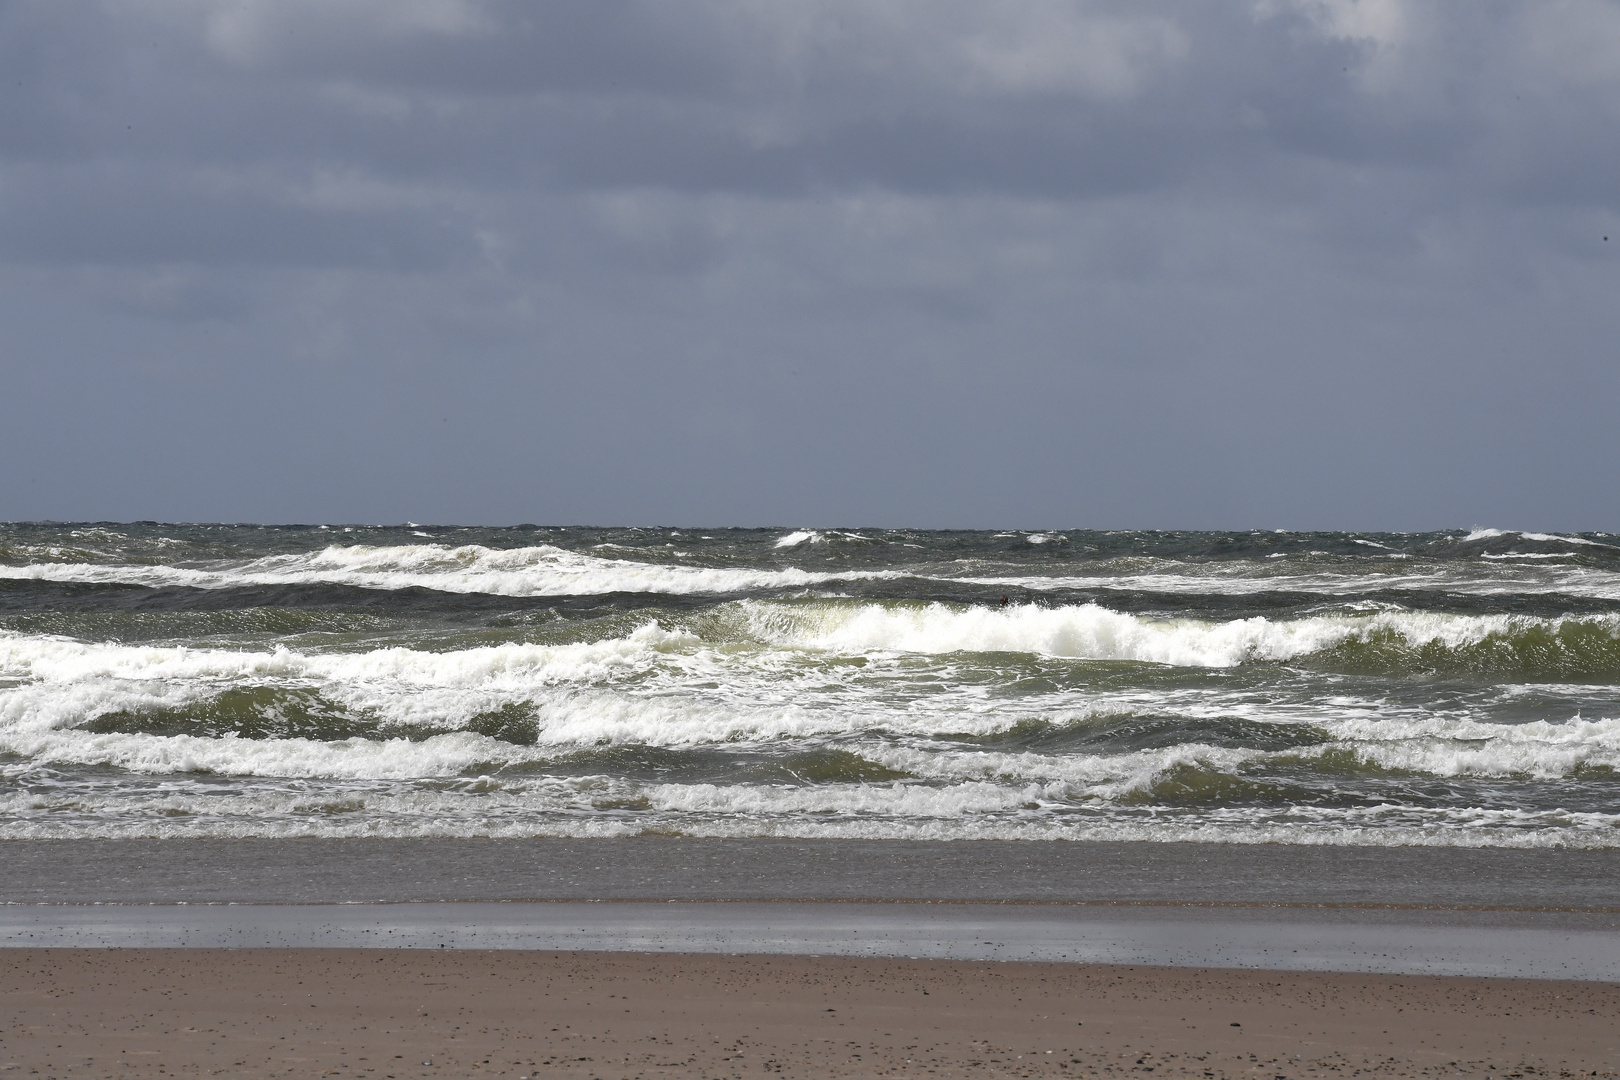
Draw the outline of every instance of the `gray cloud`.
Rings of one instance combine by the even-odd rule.
[[[1620,221],[1620,3],[1491,4],[1353,0],[1175,3],[517,3],[435,0],[68,5],[10,0],[0,13],[0,365],[11,392],[0,403],[0,516],[1353,527],[1497,524],[1620,529],[1608,445],[1620,394],[1615,352]]]

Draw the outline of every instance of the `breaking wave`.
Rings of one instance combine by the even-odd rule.
[[[1027,604],[1002,608],[821,602],[784,604],[745,601],[751,633],[779,645],[844,653],[891,651],[930,654],[962,652],[1010,652],[1099,661],[1128,661],[1186,667],[1221,668],[1256,662],[1310,661],[1336,670],[1498,673],[1532,680],[1620,677],[1620,615],[1546,618],[1511,615],[1472,616],[1403,611],[1326,615],[1283,620],[1256,617],[1222,622],[1151,617],[1119,612],[1094,604],[1049,607]]]
[[[1535,542],[1584,546],[1613,548],[1617,546],[1606,544],[1582,536],[1567,534],[1555,534],[1491,528],[1476,528],[1460,539],[1462,543],[1470,543],[1507,537],[1516,537]]]
[[[214,589],[250,586],[312,584],[348,586],[381,590],[420,588],[452,593],[476,593],[519,597],[540,596],[601,595],[610,593],[713,594],[810,586],[835,581],[858,581],[905,576],[895,571],[814,572],[790,567],[743,569],[673,565],[593,556],[545,545],[512,549],[422,544],[379,546],[330,546],[317,552],[271,556],[240,563],[190,566],[127,563],[43,562],[0,566],[0,579]]]
[[[1184,840],[1226,842],[1618,847],[1620,834],[1620,539],[1481,529],[1420,535],[734,530],[234,527],[0,525],[0,670],[0,836],[592,836],[647,832],[695,835]],[[588,598],[531,603],[455,596]]]

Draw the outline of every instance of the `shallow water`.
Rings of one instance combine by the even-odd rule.
[[[1091,909],[1068,906],[665,902],[506,904],[470,903],[176,907],[0,906],[0,948],[387,948],[819,955],[1137,965],[1548,979],[1613,982],[1620,978],[1620,936],[1607,921],[1588,916],[1519,914],[1505,925],[1500,917],[1415,911],[1324,913],[1259,909]]]
[[[797,531],[0,525],[0,837],[630,835],[1197,840],[1369,845],[1620,847],[1620,537],[1499,532],[1400,534]]]

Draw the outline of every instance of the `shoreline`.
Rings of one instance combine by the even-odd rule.
[[[318,839],[2,840],[0,904],[83,903],[380,903],[406,901],[785,901],[1141,904],[1605,911],[1620,910],[1620,849],[1374,848],[1091,841],[892,841],[636,837],[588,839]]]
[[[0,906],[0,1074],[281,1077],[623,1077],[1119,1076],[1152,1072],[1195,1080],[1301,1080],[1305,1077],[1613,1076],[1620,1057],[1620,852],[1423,849],[1336,850],[1188,845],[1001,842],[723,841],[655,837],[626,840],[0,841]]]
[[[656,903],[720,905],[732,904],[837,906],[846,905],[914,907],[1011,906],[1111,910],[1115,909],[1374,913],[1385,912],[1575,916],[1620,916],[1620,907],[1573,907],[1510,905],[1337,903],[1333,902],[1239,902],[1155,900],[1023,900],[919,899],[854,896],[831,898],[753,897],[748,898],[650,899],[616,897],[583,900],[564,898],[524,898],[485,900],[396,899],[367,901],[340,901],[339,906],[384,908],[398,906],[464,904],[519,905],[618,905]],[[43,902],[0,901],[0,910],[11,908],[256,907],[272,908],[323,907],[331,902],[295,900],[259,903],[236,900],[109,901],[101,900],[55,900]]]
[[[1182,908],[1165,906],[1098,909],[1078,905],[667,901],[228,905],[14,905],[0,908],[0,947],[106,949],[371,949],[530,952],[840,956],[1039,963],[1069,965],[1124,964],[1173,967],[1569,980],[1620,984],[1620,916],[1589,913],[1379,909]]]

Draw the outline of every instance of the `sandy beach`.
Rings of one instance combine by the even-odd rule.
[[[1206,1077],[1612,1075],[1620,1053],[1620,987],[1592,983],[1076,965],[799,957],[374,950],[171,950],[9,949],[0,951],[0,1072],[20,1076],[345,1076],[387,1078],[450,1076],[874,1076],[1167,1074]]]
[[[378,1080],[441,1076],[876,1076],[1172,1074],[1202,1077],[1611,1075],[1620,1056],[1620,987],[1611,853],[1410,851],[1376,853],[1157,845],[947,845],[708,841],[533,842],[10,843],[0,901],[0,1076],[348,1076]],[[1065,895],[1070,902],[985,903],[998,883],[1004,894]]]

